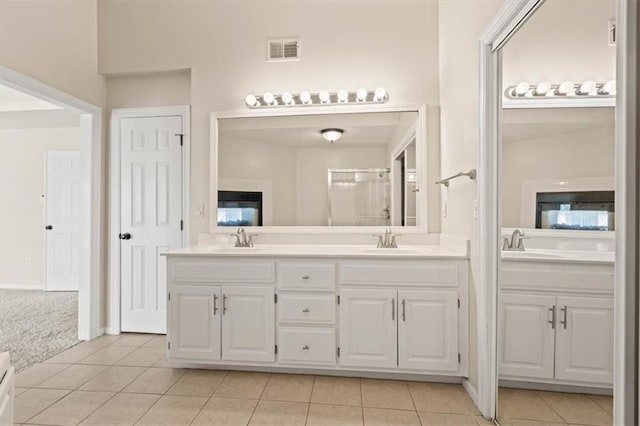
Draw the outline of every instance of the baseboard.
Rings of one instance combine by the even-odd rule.
[[[115,329],[117,328],[111,327],[107,327],[106,330],[106,334],[111,335],[116,335],[120,334],[120,330]]]
[[[25,290],[45,290],[44,286],[41,284],[22,284],[4,283],[0,283],[0,289],[4,289]]]
[[[463,384],[464,389],[465,389],[476,406],[480,411],[478,400],[478,394],[476,389],[470,381],[471,380],[465,379],[462,384]]]

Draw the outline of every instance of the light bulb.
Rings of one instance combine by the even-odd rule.
[[[515,90],[515,95],[521,97],[526,95],[530,88],[530,86],[528,82],[521,82],[516,85]]]
[[[341,103],[346,103],[348,100],[348,91],[345,89],[340,89],[337,94],[338,100]]]
[[[616,81],[614,80],[608,80],[602,87],[599,92],[599,93],[607,95],[616,95]]]
[[[545,96],[551,89],[551,83],[544,81],[546,82],[541,82],[537,84],[534,93],[537,96]]]
[[[374,93],[374,100],[378,102],[380,102],[384,101],[387,94],[386,89],[382,87],[380,87],[376,89]]]
[[[310,104],[311,102],[311,96],[309,92],[308,91],[304,91],[300,93],[299,97],[302,104]]]
[[[277,105],[277,103],[274,96],[271,92],[268,92],[263,95],[263,100],[269,105]]]
[[[571,94],[571,93],[574,89],[575,86],[573,81],[563,81],[556,90],[557,94],[565,96]]]
[[[588,95],[596,91],[596,82],[592,80],[590,80],[582,83],[576,93],[579,95]]]
[[[295,103],[295,102],[291,93],[289,92],[284,92],[281,96],[281,98],[284,104],[287,105],[294,105]]]
[[[246,96],[245,101],[248,107],[255,107],[259,104],[256,97],[254,95],[250,94]]]
[[[368,93],[366,89],[362,88],[358,88],[356,92],[356,98],[357,102],[365,102],[367,98]]]
[[[323,90],[319,92],[319,98],[322,104],[330,103],[330,95],[328,91],[327,90]]]

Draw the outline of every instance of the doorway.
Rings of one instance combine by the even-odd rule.
[[[189,107],[163,107],[161,108],[113,109],[111,120],[111,182],[112,186],[111,201],[112,256],[111,261],[111,315],[109,333],[132,332],[166,334],[167,283],[165,258],[159,255],[164,252],[188,246],[189,166]]]

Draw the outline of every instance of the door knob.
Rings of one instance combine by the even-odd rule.
[[[122,240],[127,240],[131,239],[131,235],[132,234],[128,233],[121,234],[123,233],[119,234],[119,238]]]
[[[53,226],[51,225],[46,225],[45,228],[45,230],[52,230],[53,228]]]

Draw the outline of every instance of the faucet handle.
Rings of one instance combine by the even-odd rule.
[[[510,246],[509,239],[508,237],[502,237],[502,250],[508,250]]]

